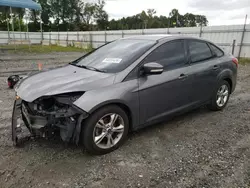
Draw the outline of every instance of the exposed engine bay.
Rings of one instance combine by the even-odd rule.
[[[12,137],[15,144],[18,144],[19,139],[18,134],[22,132],[22,123],[27,127],[32,137],[43,137],[48,138],[52,137],[57,133],[59,133],[62,140],[67,143],[71,142],[78,143],[80,135],[82,121],[88,117],[87,113],[72,104],[83,94],[82,92],[76,93],[64,94],[53,96],[47,96],[39,98],[32,102],[27,102],[17,97],[14,108],[13,112],[12,127]]]

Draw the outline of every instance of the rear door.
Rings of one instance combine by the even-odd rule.
[[[190,65],[191,71],[190,69],[190,74],[192,81],[192,86],[193,84],[192,91],[191,100],[198,104],[203,103],[209,100],[210,100],[216,84],[217,82],[217,75],[219,74],[221,67],[220,68],[220,63],[218,59],[211,49],[209,45],[206,41],[198,40],[188,40],[188,49]]]

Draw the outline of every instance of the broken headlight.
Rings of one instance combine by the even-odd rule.
[[[71,105],[77,100],[85,93],[83,92],[76,92],[74,93],[70,93],[62,94],[54,96],[54,99],[58,102],[64,104]]]
[[[60,114],[66,113],[67,111],[73,107],[74,107],[73,103],[80,98],[83,94],[83,92],[77,92],[75,93],[71,93],[63,94],[52,96],[45,96],[38,99],[31,103],[28,103],[29,108],[33,113],[34,114],[49,114],[54,115],[59,113]]]

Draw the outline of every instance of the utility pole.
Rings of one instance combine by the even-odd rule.
[[[29,35],[29,26],[28,17],[27,14],[24,18],[26,21],[26,31],[25,40],[27,40],[29,44],[29,51],[31,51],[31,43]]]
[[[21,45],[22,43],[22,39],[21,26],[21,20],[19,16],[19,29],[20,35]]]
[[[147,20],[145,20],[144,23],[144,28],[147,29]]]
[[[40,23],[41,37],[41,45],[43,42],[43,25],[42,16],[42,12],[40,12]]]
[[[202,21],[202,17],[200,15],[200,32],[199,36],[201,39],[202,35],[202,29],[203,25]]]
[[[10,35],[9,22],[9,18],[7,18],[7,23],[8,35],[8,41],[10,39]]]
[[[169,35],[170,31],[169,33],[170,23],[170,17],[168,17],[168,32],[167,32]]]
[[[245,32],[246,28],[247,18],[247,14],[245,17],[245,20],[243,28],[241,40],[239,48],[238,59],[240,59],[241,52],[244,39]]]
[[[178,27],[178,14],[177,12],[176,21],[176,27]]]
[[[12,9],[10,6],[10,12],[12,24],[13,40],[14,40],[15,49],[16,51],[16,44],[15,39],[14,26],[14,22],[13,15],[15,14],[12,13]]]

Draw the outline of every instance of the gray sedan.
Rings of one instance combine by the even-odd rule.
[[[66,66],[32,75],[19,82],[16,88],[17,95],[13,111],[12,126],[12,138],[15,145],[19,144],[19,135],[26,126],[32,136],[52,137],[58,133],[64,142],[82,143],[89,152],[96,154],[105,154],[118,148],[126,139],[128,132],[166,120],[181,113],[189,111],[202,105],[206,105],[212,110],[221,110],[226,106],[231,93],[235,90],[236,83],[238,60],[209,41],[189,37],[161,35],[140,36],[120,39],[105,45],[80,58]]]

